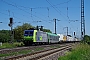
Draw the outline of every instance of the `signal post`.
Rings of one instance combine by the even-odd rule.
[[[11,41],[9,42],[13,43],[14,38],[13,37],[13,18],[8,19],[11,21],[9,22],[8,26],[11,27],[10,35],[10,39]]]

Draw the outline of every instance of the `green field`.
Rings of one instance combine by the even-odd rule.
[[[66,55],[58,58],[58,60],[90,60],[90,45],[86,44],[80,44],[78,45],[74,48],[73,48],[71,52],[66,52]]]

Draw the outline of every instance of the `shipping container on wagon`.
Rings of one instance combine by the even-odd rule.
[[[66,36],[62,34],[56,34],[59,35],[59,41],[66,41],[67,40],[67,36]]]
[[[65,35],[63,35],[63,41],[67,41],[67,36]]]
[[[59,39],[59,41],[63,41],[63,34],[56,34],[60,36]]]

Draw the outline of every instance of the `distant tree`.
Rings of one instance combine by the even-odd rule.
[[[14,32],[14,38],[17,40],[19,40],[23,39],[24,31],[25,30],[32,28],[33,28],[35,27],[27,23],[25,23],[21,26],[19,26],[15,27]]]
[[[22,26],[17,26],[14,30],[14,39],[18,40],[23,38],[23,33]]]
[[[6,42],[9,42],[10,36],[9,30],[0,30],[0,42],[4,42],[2,43]]]
[[[32,28],[36,28],[30,24],[26,23],[25,22],[22,26],[22,30],[26,30]]]

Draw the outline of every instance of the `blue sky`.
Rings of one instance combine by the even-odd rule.
[[[81,19],[81,3],[80,5],[81,0],[0,0],[0,22],[4,22],[2,23],[0,23],[0,30],[5,29],[10,29],[9,25],[8,27],[9,19],[11,17],[13,17],[14,21],[14,23],[13,28],[14,28],[19,25],[22,25],[24,23],[29,23],[34,26],[40,25],[44,26],[44,28],[50,29],[53,33],[54,31],[54,23],[53,19],[57,18],[55,19],[60,20],[60,21],[57,21],[57,33],[67,34],[66,33],[66,28],[64,27],[68,27],[69,29],[69,34],[73,35],[73,32],[76,32],[76,35],[79,36],[80,36],[80,31],[81,31],[80,29],[81,25],[80,27],[81,23],[80,25]],[[89,21],[90,17],[89,18],[90,11],[89,2],[90,2],[89,0],[85,0],[85,14],[86,34],[89,35],[90,35],[90,34],[89,30],[90,31],[89,25],[90,19]],[[41,21],[42,22],[37,22],[37,21]],[[17,23],[20,22],[22,23]],[[68,11],[67,9],[68,7]],[[69,21],[70,20],[72,21]],[[76,21],[77,20],[79,21]]]

